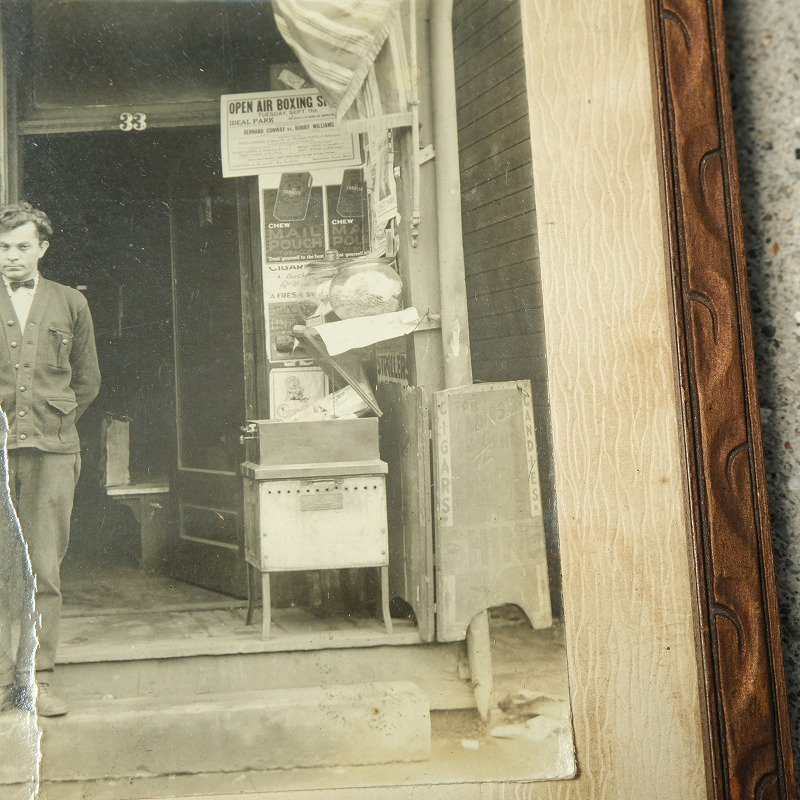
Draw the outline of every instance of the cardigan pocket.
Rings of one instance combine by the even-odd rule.
[[[61,372],[69,370],[69,358],[72,348],[73,340],[73,336],[71,332],[65,329],[66,326],[59,326],[51,325],[49,328],[49,344],[46,365],[49,369]]]
[[[63,397],[65,398],[47,398],[47,403],[62,415],[66,416],[77,409],[77,401],[73,398]]]
[[[47,398],[46,403],[55,413],[53,414],[54,420],[59,425],[53,432],[61,442],[73,442],[77,437],[77,431],[75,427],[75,411],[78,405],[76,400],[71,397],[58,397],[56,398]]]

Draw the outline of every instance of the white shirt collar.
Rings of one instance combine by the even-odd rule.
[[[38,286],[38,283],[40,278],[40,274],[37,269],[31,277],[33,278],[34,282],[34,286],[32,291],[35,291]],[[3,282],[10,294],[10,289],[11,279],[4,275],[2,275]]]

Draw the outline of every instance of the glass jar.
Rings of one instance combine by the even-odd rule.
[[[328,293],[328,300],[333,310],[341,320],[375,315],[399,311],[402,306],[402,281],[393,266],[395,260],[385,257],[368,257],[343,260],[335,276],[331,281]]]
[[[311,317],[328,297],[328,291],[331,281],[337,273],[340,264],[344,263],[338,256],[337,250],[328,250],[324,260],[312,261],[305,264],[298,275],[296,286],[296,294],[299,310],[305,320]]]

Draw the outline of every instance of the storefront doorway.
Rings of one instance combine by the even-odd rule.
[[[124,608],[137,595],[152,597],[160,580],[179,578],[226,595],[244,595],[245,587],[239,555],[237,522],[241,515],[241,484],[236,475],[238,426],[244,417],[243,366],[236,192],[215,174],[216,141],[212,130],[147,131],[134,138],[108,132],[24,137],[22,195],[52,215],[56,229],[51,254],[43,269],[49,278],[84,290],[92,308],[103,381],[101,394],[82,420],[83,470],[75,505],[72,541],[65,568],[66,613],[72,596],[85,613],[91,586],[114,587],[108,608]],[[170,556],[150,565],[149,592],[142,592],[140,527],[148,523],[108,493],[107,456],[100,434],[106,418],[126,421],[130,442],[130,493],[143,486],[165,486],[169,493],[152,495],[162,515],[158,550]],[[198,591],[183,593],[177,587],[162,603],[186,603],[203,596]],[[212,403],[197,405],[198,383]],[[102,597],[94,605],[102,612]]]
[[[243,608],[247,590],[243,529],[240,428],[248,419],[268,417],[263,347],[264,315],[253,264],[260,259],[256,179],[220,179],[219,94],[273,86],[292,54],[278,33],[271,14],[251,4],[190,2],[98,3],[71,2],[37,2],[5,19],[4,59],[10,80],[9,195],[44,207],[52,217],[57,231],[43,270],[46,276],[86,292],[93,313],[103,379],[101,394],[80,422],[84,464],[75,504],[73,534],[63,573],[67,619],[108,618],[88,636],[76,628],[74,640],[98,641],[118,623],[130,639],[121,611],[223,609],[225,634],[258,638],[257,625],[245,629]],[[376,576],[283,573],[274,577],[275,639],[280,639],[282,608],[304,621],[293,632],[380,627]],[[130,486],[109,492],[102,433],[108,419],[123,420],[129,428]],[[415,623],[400,619],[399,637],[417,636]],[[136,627],[136,641],[148,641],[147,625]],[[65,640],[59,652],[69,659],[71,644]],[[161,630],[187,629],[184,620]],[[196,629],[218,629],[202,619]]]
[[[239,466],[246,456],[238,437],[246,418],[245,365],[254,361],[243,334],[250,297],[240,278],[249,268],[249,203],[246,180],[221,180],[217,128],[150,130],[133,137],[101,132],[24,136],[21,151],[23,183],[20,195],[51,213],[56,230],[43,270],[47,277],[85,291],[92,309],[103,381],[101,394],[80,422],[84,466],[75,504],[72,540],[64,568],[66,637],[74,626],[74,642],[89,638],[102,651],[102,641],[127,647],[134,628],[138,645],[154,643],[147,624],[149,617],[166,637],[181,640],[187,629],[230,638],[257,636],[257,626],[244,627],[246,572],[242,548],[242,483]],[[292,632],[365,625],[373,609],[347,604],[347,577],[336,583],[337,598],[320,596],[319,575],[276,576],[273,603],[288,610]],[[100,435],[108,418],[126,421],[129,438],[130,485],[122,494],[108,489],[108,447]],[[61,649],[65,658],[78,657],[68,638]],[[174,615],[174,631],[165,626],[164,612]],[[277,608],[276,637],[281,637],[281,608]]]
[[[244,594],[243,571],[236,558],[241,500],[237,430],[244,418],[242,324],[236,187],[220,180],[214,132],[178,131],[147,132],[133,140],[122,135],[91,133],[24,138],[25,197],[49,210],[57,229],[45,268],[50,278],[83,289],[93,311],[103,382],[102,394],[82,422],[85,445],[82,490],[77,503],[75,549],[84,561],[93,555],[120,562],[133,547],[120,532],[96,530],[103,520],[81,519],[83,499],[107,483],[99,437],[104,414],[129,422],[131,484],[169,483],[178,519],[180,552],[172,553],[163,570],[226,594]],[[64,199],[52,209],[53,198]]]

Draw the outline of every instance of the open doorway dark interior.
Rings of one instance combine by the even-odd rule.
[[[113,611],[230,606],[230,599],[245,595],[229,578],[222,556],[243,573],[244,560],[238,548],[241,495],[239,426],[245,421],[236,194],[235,183],[218,181],[218,132],[201,128],[148,131],[135,134],[99,133],[37,135],[24,137],[22,198],[48,211],[56,228],[42,270],[44,276],[84,291],[92,311],[103,383],[99,397],[79,422],[83,465],[74,508],[71,541],[62,572],[66,616],[90,618]],[[103,469],[102,420],[107,413],[130,419],[130,483],[136,486],[152,482],[166,485],[169,492],[153,499],[162,505],[167,557],[155,568],[143,565],[143,517],[107,491]],[[273,603],[276,608],[311,606],[329,615],[343,609],[375,617],[376,575],[321,573],[275,575]],[[237,610],[237,625],[245,619]]]
[[[173,375],[172,310],[168,178],[179,158],[203,132],[177,130],[140,133],[134,137],[112,133],[67,134],[25,137],[23,149],[24,183],[20,196],[47,211],[55,226],[52,244],[42,267],[43,276],[80,289],[88,298],[93,316],[103,381],[100,396],[79,422],[84,466],[75,501],[73,534],[65,568],[78,561],[85,570],[109,564],[134,563],[138,533],[135,519],[128,509],[106,497],[103,489],[100,432],[103,412],[130,418],[130,447],[133,480],[144,481],[167,477],[175,460],[175,402]]]

